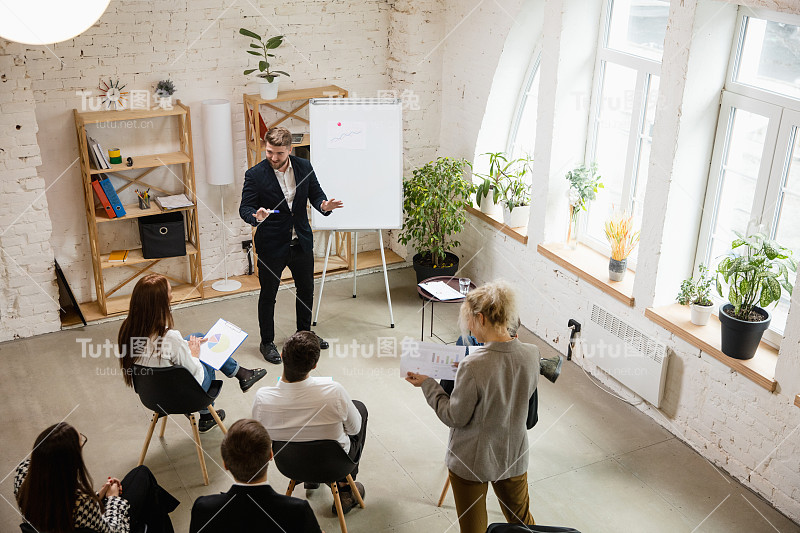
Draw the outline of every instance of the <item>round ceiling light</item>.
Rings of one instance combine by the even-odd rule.
[[[73,38],[88,29],[102,16],[108,6],[110,0],[81,0],[81,2],[71,2],[63,0],[0,0],[0,37],[19,43],[36,45],[56,43]]]

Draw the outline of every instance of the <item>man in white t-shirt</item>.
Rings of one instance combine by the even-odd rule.
[[[368,409],[359,400],[352,400],[342,385],[329,378],[311,377],[310,372],[316,367],[320,354],[319,340],[313,332],[299,330],[286,341],[281,356],[283,360],[283,374],[277,386],[261,388],[257,391],[252,410],[252,417],[262,423],[274,441],[305,442],[319,440],[336,440],[357,466],[351,474],[355,480],[366,435]],[[339,480],[339,486],[344,514],[357,504],[347,480]],[[365,493],[362,483],[355,483],[363,499]],[[313,489],[319,485],[306,484],[306,488]]]

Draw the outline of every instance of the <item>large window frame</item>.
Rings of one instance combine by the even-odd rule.
[[[654,77],[660,78],[661,62],[613,49],[608,46],[613,6],[613,0],[609,0],[604,4],[602,23],[596,57],[595,70],[589,115],[589,129],[587,137],[586,157],[584,162],[588,166],[597,160],[598,136],[601,120],[601,108],[607,63],[613,63],[636,71],[636,81],[632,103],[624,170],[620,208],[634,214],[637,207],[637,193],[643,185],[639,178],[641,165],[648,165],[649,161],[642,161],[642,146],[645,139],[652,140],[648,132],[644,131],[650,95],[650,89]],[[586,245],[605,255],[610,255],[610,246],[605,239],[599,239],[590,232],[587,227],[589,216],[583,217],[582,242]],[[634,269],[636,265],[635,253],[628,261],[629,266]],[[599,175],[603,175],[603,168],[599,168]]]
[[[718,261],[718,257],[712,257],[717,222],[724,175],[728,170],[726,166],[736,112],[740,110],[764,117],[768,120],[746,231],[750,233],[756,231],[764,232],[771,238],[775,238],[793,152],[800,130],[800,101],[768,90],[737,82],[737,70],[745,39],[748,17],[800,26],[800,16],[777,13],[761,9],[740,8],[730,58],[725,88],[723,92],[705,198],[703,214],[695,257],[694,276],[699,275],[699,264],[703,263],[713,269]],[[779,348],[783,335],[783,326],[774,325],[764,333],[764,341]],[[713,291],[712,296],[719,305],[726,300]],[[781,304],[788,307],[789,299],[783,296]]]

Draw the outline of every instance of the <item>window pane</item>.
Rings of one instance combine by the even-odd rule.
[[[665,0],[613,0],[607,46],[620,51],[660,62],[662,57],[664,40],[669,12],[669,2]]]
[[[539,69],[536,68],[532,80],[522,103],[522,110],[518,121],[516,133],[512,147],[512,158],[518,158],[527,155],[533,156],[535,142],[537,111],[539,80]]]
[[[652,136],[656,106],[657,102],[660,77],[651,75],[649,78],[649,85],[645,103],[645,112],[642,123],[640,133],[640,142],[633,196],[633,212],[636,223],[636,227],[640,227],[641,223],[645,191],[649,168],[650,152],[652,141]]]
[[[630,133],[633,104],[637,73],[634,69],[611,63],[604,63],[604,67],[597,122],[594,160],[597,164],[604,186],[589,209],[587,235],[606,243],[603,227],[606,219],[612,210],[612,206],[617,207],[624,206],[622,197],[624,182],[628,143]]]
[[[795,139],[788,154],[788,167],[785,180],[785,184],[779,202],[777,219],[774,237],[778,243],[790,249],[794,252],[795,257],[800,257],[800,138],[797,127],[793,127],[790,139]],[[785,293],[775,310],[769,309],[773,316],[770,328],[779,331],[782,335],[784,330],[789,308],[789,300]]]
[[[734,231],[746,234],[751,216],[752,205],[769,119],[764,116],[736,108],[731,108],[732,117],[720,177],[719,195],[716,204],[716,211],[712,231],[710,253],[706,260],[710,270],[714,269],[719,260],[719,256],[728,252],[732,241],[735,237]]]
[[[800,26],[769,21],[751,17],[744,17],[745,34],[736,71],[735,81],[800,100],[800,45]]]

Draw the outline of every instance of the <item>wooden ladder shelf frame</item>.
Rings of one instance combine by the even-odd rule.
[[[129,297],[122,297],[125,309],[109,310],[109,298],[116,292],[159,263],[163,258],[141,260],[137,263],[114,265],[134,269],[134,273],[110,289],[106,290],[103,272],[105,268],[99,243],[98,223],[131,220],[168,212],[152,207],[147,210],[140,210],[137,205],[126,205],[127,216],[111,219],[97,216],[97,207],[91,183],[94,175],[106,173],[125,179],[129,182],[119,188],[119,193],[136,182],[167,194],[173,194],[164,189],[150,185],[140,180],[155,169],[164,167],[182,184],[184,193],[195,205],[177,210],[185,212],[185,225],[187,240],[188,280],[165,276],[172,281],[181,284],[180,296],[173,299],[173,304],[192,299],[203,298],[203,281],[198,219],[190,109],[178,99],[172,109],[156,109],[80,112],[75,108],[74,114],[80,159],[83,188],[97,302],[101,312],[105,315],[126,313]],[[178,119],[178,130],[179,152],[139,157],[145,160],[145,164],[135,164],[131,167],[121,164],[112,165],[111,169],[91,169],[86,134],[86,124],[168,117],[174,117]],[[138,169],[145,169],[136,177],[127,176],[120,173]],[[177,174],[171,169],[171,165],[181,165],[181,175]]]

